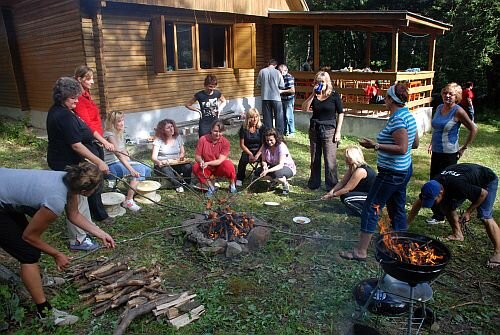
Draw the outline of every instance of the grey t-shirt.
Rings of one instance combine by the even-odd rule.
[[[156,138],[153,143],[153,146],[159,147],[158,160],[177,159],[179,158],[181,148],[184,144],[182,136],[178,135],[175,139],[173,143],[168,145],[162,140],[160,138]]]
[[[106,130],[103,137],[107,140],[109,140],[109,137],[113,136],[115,138],[117,145],[114,149],[121,152],[126,152],[125,142],[123,138],[120,139],[119,137],[115,135],[112,131]],[[107,165],[118,162],[120,161],[114,153],[104,149],[104,160]]]
[[[43,206],[47,208],[57,215],[61,215],[64,210],[67,200],[68,189],[63,181],[63,176],[67,173],[62,171],[16,169],[0,168],[0,207],[11,207],[21,210],[20,207],[28,207],[36,211]]]
[[[269,66],[260,70],[257,80],[257,86],[261,86],[261,100],[268,100],[277,101],[281,102],[281,98],[279,90],[280,88],[284,88],[284,82],[283,77],[280,72],[273,67]]]

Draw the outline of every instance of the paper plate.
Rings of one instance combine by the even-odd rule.
[[[269,206],[280,206],[280,203],[276,202],[266,201],[268,202],[264,202],[264,205]]]
[[[312,221],[308,218],[303,216],[298,216],[293,218],[293,222],[294,222],[298,224],[307,224],[311,222]]]

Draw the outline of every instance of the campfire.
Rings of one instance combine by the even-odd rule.
[[[245,213],[238,213],[231,209],[229,205],[222,209],[220,208],[209,212],[208,216],[209,222],[201,227],[201,229],[208,237],[213,239],[222,238],[228,241],[238,241],[246,237],[252,228],[254,227],[255,221],[252,217],[250,217]],[[212,209],[212,203],[210,200],[207,204],[207,209]]]

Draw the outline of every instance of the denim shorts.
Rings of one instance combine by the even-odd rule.
[[[493,217],[493,209],[496,196],[498,187],[498,177],[495,178],[495,179],[488,184],[486,190],[488,191],[488,195],[478,208],[477,210],[478,218],[485,220],[486,219],[492,219]]]
[[[116,162],[108,165],[111,174],[121,178],[122,177],[130,175],[130,171],[120,162]],[[140,173],[141,176],[137,178],[132,179],[141,181],[151,175],[151,169],[143,164],[135,162],[128,162],[136,171]],[[109,179],[113,179],[115,177],[109,175],[105,178]]]

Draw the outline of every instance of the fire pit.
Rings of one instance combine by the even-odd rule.
[[[397,279],[406,282],[412,286],[414,286],[419,283],[432,281],[439,276],[452,257],[448,248],[444,244],[439,241],[426,236],[407,232],[393,232],[380,235],[376,242],[376,251],[375,256],[385,272]]]

